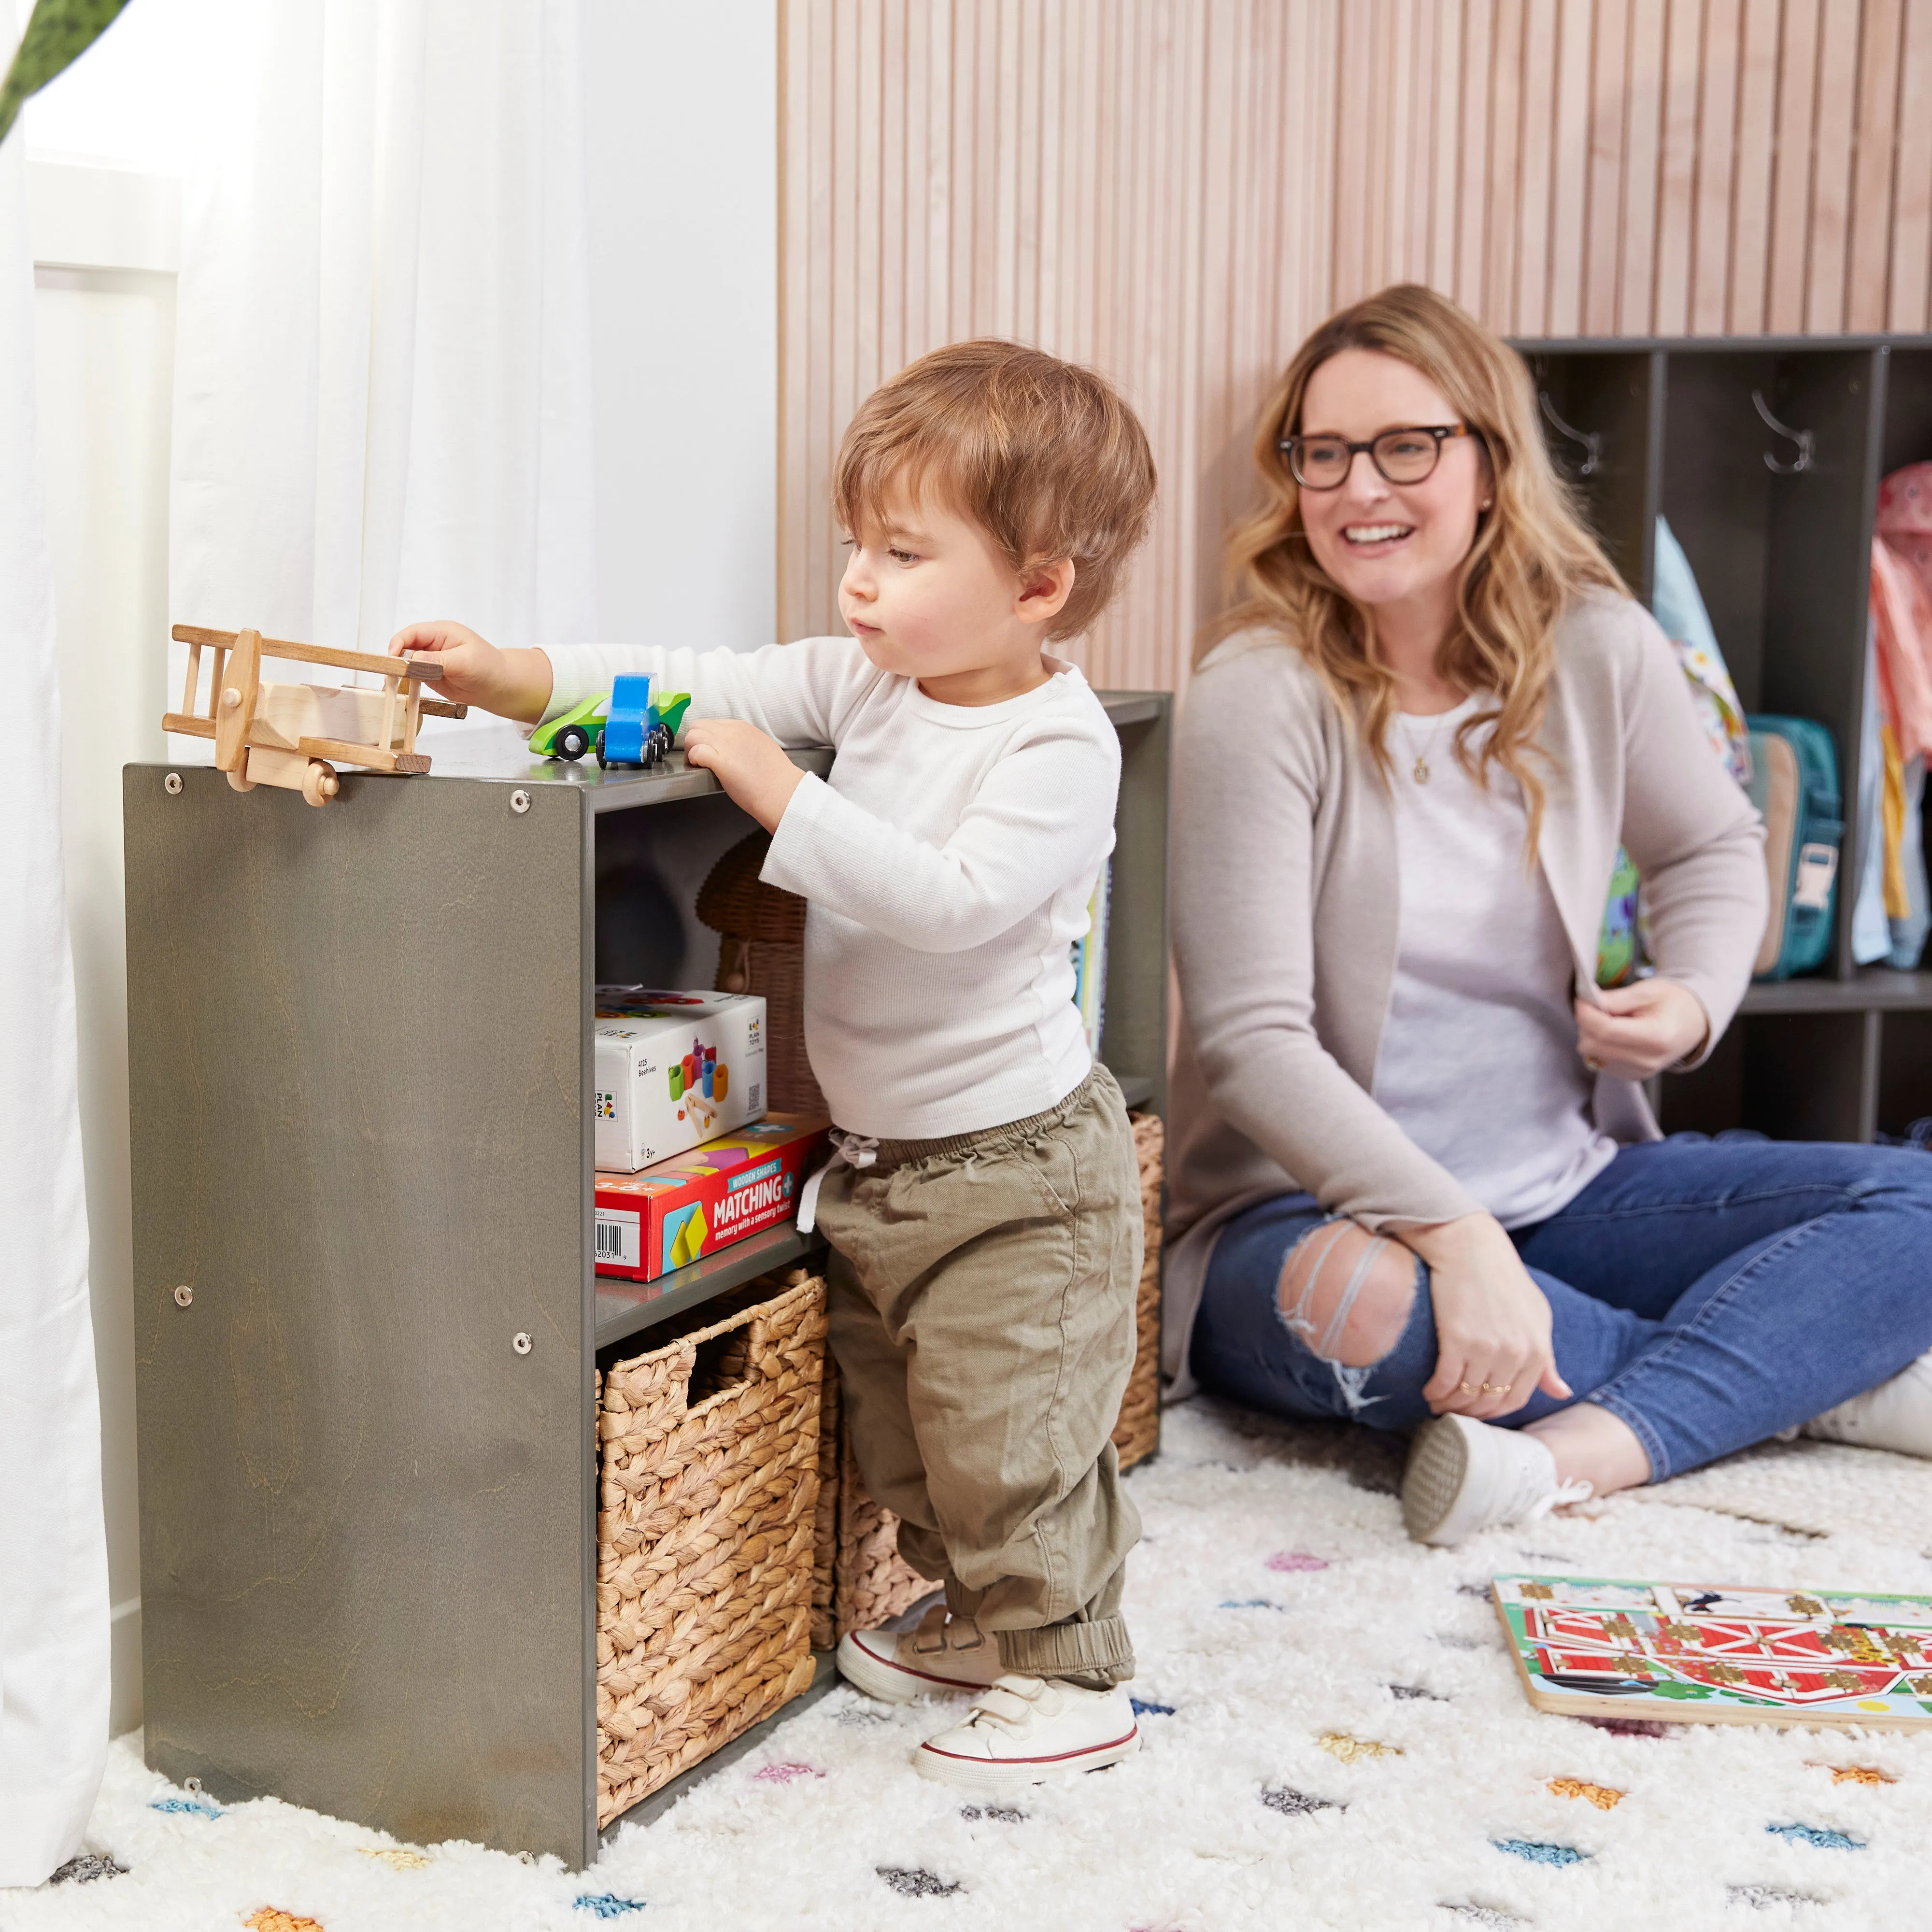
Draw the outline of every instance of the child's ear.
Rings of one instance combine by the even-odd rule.
[[[1064,608],[1074,586],[1077,568],[1072,558],[1064,557],[1058,560],[1030,561],[1019,572],[1018,592],[1015,604],[1016,614],[1025,623],[1048,622]]]

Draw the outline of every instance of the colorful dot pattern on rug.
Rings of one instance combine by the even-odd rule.
[[[1925,1846],[1932,1842],[1932,1732],[1839,1731],[1552,1716],[1529,1706],[1490,1604],[1488,1577],[1531,1567],[1602,1576],[1718,1577],[1778,1587],[1924,1591],[1931,1586],[1932,1467],[1836,1445],[1795,1443],[1539,1523],[1534,1558],[1506,1531],[1444,1552],[1406,1540],[1394,1492],[1401,1444],[1342,1425],[1268,1425],[1196,1401],[1166,1412],[1162,1454],[1126,1479],[1151,1538],[1132,1561],[1127,1603],[1139,1668],[1131,1686],[1142,1749],[1104,1773],[991,1800],[915,1777],[908,1758],[958,1707],[875,1705],[838,1688],[645,1825],[620,1826],[589,1870],[424,1836],[414,1823],[340,1822],[268,1800],[221,1804],[145,1768],[136,1738],[116,1743],[85,1850],[100,1865],[0,1903],[7,1932],[571,1932],[606,1922],[662,1932],[886,1932],[943,1923],[947,1932],[1606,1932],[1790,1924],[1800,1932],[1927,1932]]]

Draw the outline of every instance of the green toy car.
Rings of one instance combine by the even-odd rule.
[[[598,732],[602,716],[609,701],[609,693],[602,693],[587,700],[532,732],[529,743],[532,755],[559,758],[574,762],[590,750]]]

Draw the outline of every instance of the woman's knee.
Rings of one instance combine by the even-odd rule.
[[[1380,1361],[1395,1348],[1407,1326],[1416,1293],[1418,1262],[1410,1250],[1388,1237],[1372,1234],[1351,1220],[1325,1222],[1303,1238],[1286,1258],[1277,1286],[1277,1306],[1282,1321],[1318,1358],[1346,1366],[1367,1367]]]

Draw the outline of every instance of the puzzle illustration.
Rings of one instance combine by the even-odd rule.
[[[1932,1727],[1932,1598],[1745,1586],[1670,1584],[1554,1576],[1512,1575],[1494,1578],[1492,1592],[1529,1698],[1538,1708],[1559,1713],[1660,1720],[1909,1728]]]

